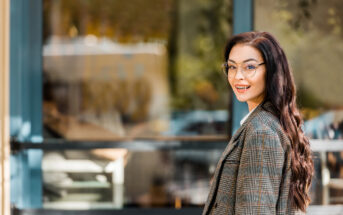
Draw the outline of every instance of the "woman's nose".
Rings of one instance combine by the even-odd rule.
[[[235,79],[236,79],[240,80],[245,78],[243,74],[244,73],[243,69],[239,68],[237,68],[237,71],[235,75]]]

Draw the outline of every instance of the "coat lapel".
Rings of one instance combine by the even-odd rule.
[[[245,121],[239,128],[232,137],[227,147],[224,151],[221,157],[220,161],[224,160],[230,153],[240,141],[235,141],[239,138],[240,138],[242,133],[245,129],[247,125],[252,119],[262,111],[263,107],[264,107],[270,102],[267,102],[263,104],[262,103],[257,106],[255,110],[251,113]]]
[[[232,137],[224,151],[221,156],[219,161],[215,172],[213,178],[214,176],[215,181],[211,182],[214,183],[211,187],[207,202],[206,203],[203,214],[207,214],[209,208],[212,203],[214,195],[217,189],[219,180],[220,179],[219,175],[221,171],[223,164],[223,162],[226,158],[240,141],[236,141],[241,135],[241,134],[245,129],[247,125],[250,121],[264,109],[268,111],[273,111],[272,108],[273,105],[269,102],[265,102],[258,105],[256,108],[249,116]]]

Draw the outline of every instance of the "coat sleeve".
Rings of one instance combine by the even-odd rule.
[[[282,147],[281,142],[278,136],[275,132],[262,130],[263,131],[258,131],[248,132],[248,133],[244,141],[238,173],[236,191],[235,214],[249,215],[266,214],[275,214],[277,202],[278,201],[279,189],[282,177],[282,171],[284,163],[284,151]]]

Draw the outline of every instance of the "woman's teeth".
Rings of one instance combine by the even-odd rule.
[[[238,86],[235,88],[240,89],[247,89],[251,87],[249,86],[239,86],[241,87]]]

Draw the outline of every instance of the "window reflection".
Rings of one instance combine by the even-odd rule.
[[[215,0],[211,1],[191,0],[134,0],[126,1],[104,0],[47,0],[43,2],[44,29],[43,43],[44,111],[44,138],[56,138],[93,141],[104,140],[164,139],[175,141],[191,141],[197,144],[203,141],[211,141],[215,144],[227,140],[229,113],[228,107],[230,98],[227,82],[221,71],[222,53],[225,42],[231,33],[231,1]],[[135,206],[142,207],[171,207],[198,206],[204,204],[208,189],[208,182],[221,151],[214,150],[136,151],[130,151],[119,149],[98,149],[86,151],[45,152],[43,160],[44,207],[65,209],[116,208]]]
[[[85,42],[86,38],[80,38],[79,45],[75,41],[71,42],[45,45],[44,54],[44,68],[46,72],[46,81],[53,99],[48,103],[51,107],[46,106],[47,114],[52,115],[51,110],[60,115],[52,117],[50,122],[47,117],[45,123],[61,133],[65,138],[74,139],[114,138],[119,136],[146,135],[152,135],[157,134],[167,129],[165,122],[168,118],[168,100],[169,96],[166,72],[166,51],[164,46],[156,43],[131,45],[119,45],[105,39],[98,44],[90,46]]]
[[[43,58],[44,80],[44,115],[45,137],[57,137],[75,140],[114,140],[127,137],[154,137],[162,135],[175,136],[222,135],[224,140],[228,130],[227,122],[229,118],[228,110],[229,96],[227,84],[220,71],[224,43],[231,31],[231,1],[216,0],[206,4],[198,0],[187,1],[179,0],[169,0],[163,1],[155,0],[141,1],[137,0],[127,1],[84,1],[50,0],[44,2],[44,37]]]
[[[125,149],[110,149],[106,150],[98,149],[89,151],[78,151],[48,152],[44,154],[44,158],[42,163],[43,177],[43,190],[44,208],[75,209],[88,209],[100,207],[119,208],[123,207],[124,202],[124,168],[129,152]]]
[[[42,164],[43,176],[44,204],[44,208],[77,209],[112,208],[137,207],[175,207],[202,206],[206,200],[209,189],[210,176],[213,174],[217,160],[222,150],[191,150],[130,152],[125,149],[97,149],[88,151],[71,151],[45,152]]]

